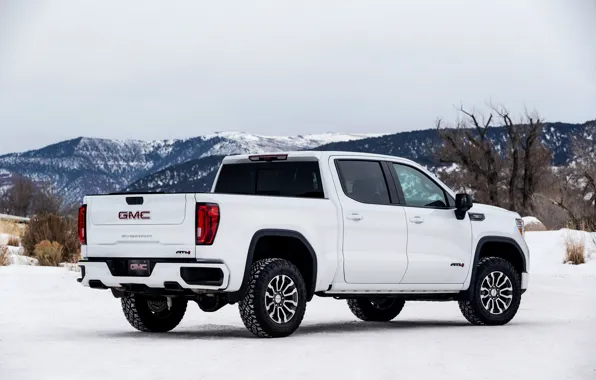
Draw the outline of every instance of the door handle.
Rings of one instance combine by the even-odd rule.
[[[409,219],[411,223],[420,224],[424,222],[424,219],[422,217],[418,216],[414,216]]]
[[[346,216],[346,217],[348,220],[359,221],[363,219],[364,218],[360,215],[355,213],[351,214]]]

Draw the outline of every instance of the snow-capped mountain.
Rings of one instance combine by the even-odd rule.
[[[312,149],[368,152],[400,156],[414,160],[432,169],[438,166],[436,151],[443,143],[436,129],[430,129],[385,135],[347,134],[330,133],[317,135],[291,136],[262,136],[239,132],[225,132],[179,140],[140,141],[132,140],[122,141],[91,138],[79,138],[58,143],[37,150],[0,156],[0,188],[8,183],[12,174],[20,174],[40,182],[48,182],[68,200],[78,202],[86,194],[120,191],[174,191],[197,192],[209,190],[219,164],[224,155]],[[542,138],[553,154],[553,165],[562,167],[574,161],[571,144],[571,136],[579,136],[586,140],[596,141],[596,120],[582,124],[549,123],[545,126]],[[490,128],[489,137],[500,149],[505,149],[507,143],[506,130],[501,127]]]
[[[222,132],[188,139],[150,141],[128,140],[124,141],[82,137],[57,143],[37,150],[0,156],[0,186],[9,184],[11,174],[19,174],[40,182],[50,183],[56,191],[70,201],[79,201],[85,194],[110,192],[124,189],[128,185],[144,177],[168,167],[211,156],[270,151],[311,149],[326,143],[352,141],[371,136],[367,135],[327,133],[318,135],[290,136],[262,136],[239,132]]]
[[[193,160],[183,163],[171,166],[151,174],[141,179],[136,181],[123,190],[127,192],[205,192],[209,191],[221,162],[225,156],[223,155],[214,155]]]
[[[327,150],[367,152],[392,155],[408,158],[418,162],[432,169],[438,169],[439,164],[435,153],[442,143],[441,139],[436,130],[422,130],[394,134],[333,142],[314,148],[318,150]],[[204,158],[193,160],[157,171],[133,183],[126,188],[127,191],[199,192],[209,190],[223,155],[217,155],[218,151],[213,151],[215,155]],[[587,140],[596,139],[596,121],[581,124],[550,123],[544,129],[543,140],[553,153],[553,165],[559,166],[568,164],[573,160],[570,136],[580,136]],[[491,128],[489,136],[499,149],[505,149],[507,142],[506,132],[504,128]],[[453,167],[443,167],[443,171],[453,170]],[[239,146],[233,149],[241,150]],[[250,143],[243,140],[243,144]],[[238,142],[239,138],[233,141]]]
[[[330,150],[364,152],[385,154],[407,158],[432,168],[437,165],[436,149],[442,145],[442,140],[436,129],[405,132],[379,137],[368,138],[350,142],[335,142],[318,147],[317,150]],[[578,137],[588,140],[596,141],[596,119],[582,124],[557,123],[546,123],[543,130],[542,138],[545,145],[549,148],[553,155],[552,164],[556,166],[564,166],[574,161],[571,137]],[[507,136],[505,127],[494,127],[489,129],[487,136],[496,146],[496,150],[505,150],[507,146]]]

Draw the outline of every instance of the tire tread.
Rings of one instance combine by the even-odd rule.
[[[514,312],[510,318],[498,323],[487,323],[487,321],[481,317],[473,300],[471,299],[467,299],[465,300],[459,300],[458,303],[462,315],[472,324],[480,326],[488,325],[503,324],[507,323],[515,316]],[[510,270],[514,277],[512,280],[518,284],[521,283],[519,274],[510,262],[502,258],[498,257],[486,256],[488,257],[482,257],[479,261],[476,268],[477,273],[483,269],[481,268],[497,265],[505,265]],[[471,297],[475,297],[477,289],[480,283],[476,283],[474,293]],[[514,307],[519,307],[519,300],[514,300],[518,305],[511,305]]]
[[[356,317],[364,321],[369,321],[384,322],[392,320],[400,314],[406,302],[402,300],[396,300],[397,304],[392,305],[391,309],[385,310],[374,310],[371,304],[366,304],[370,301],[365,298],[354,298],[346,300],[350,310]]]
[[[270,338],[290,335],[285,333],[272,333],[266,329],[257,316],[257,311],[255,308],[255,297],[257,297],[257,286],[262,278],[267,278],[271,272],[284,268],[294,272],[300,277],[300,280],[293,279],[302,297],[306,298],[306,291],[304,282],[299,271],[294,264],[286,260],[277,258],[268,258],[256,261],[252,265],[247,290],[243,298],[239,303],[239,310],[241,318],[246,328],[253,334],[258,337],[265,338]],[[303,319],[305,311],[297,312],[292,321],[292,323],[299,326]],[[293,329],[290,334],[294,331]]]
[[[151,315],[145,314],[150,312],[139,308],[137,304],[141,296],[133,294],[128,294],[121,298],[121,304],[124,315],[130,325],[139,331],[144,332],[166,332],[175,328],[181,321],[186,311],[187,305],[186,299],[182,302],[178,300],[174,314],[167,319],[159,320]]]

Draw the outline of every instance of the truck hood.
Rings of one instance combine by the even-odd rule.
[[[495,214],[508,215],[512,217],[519,218],[520,216],[518,213],[510,211],[506,209],[499,207],[478,203],[474,203],[473,207],[469,211],[473,213],[477,212],[487,214]]]

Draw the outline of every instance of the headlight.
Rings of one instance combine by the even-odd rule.
[[[519,218],[517,218],[516,221],[516,225],[519,232],[522,236],[524,236],[525,228],[523,219]]]

